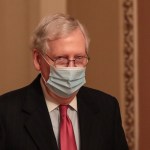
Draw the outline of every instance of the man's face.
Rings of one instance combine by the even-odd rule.
[[[86,56],[85,39],[82,33],[79,29],[76,30],[70,33],[67,37],[56,40],[50,42],[49,45],[50,50],[48,52],[47,50],[47,55],[54,60],[57,58],[62,57],[68,58],[69,60],[73,60],[75,58],[79,56]],[[50,69],[48,63],[52,65],[53,65],[53,61],[52,61],[47,57],[45,57],[47,61],[47,63],[44,58],[40,56],[37,56],[40,58],[38,58],[40,63],[39,64],[39,69],[38,69],[42,74],[45,80],[47,81],[49,77]],[[74,65],[74,61],[70,61],[68,67],[75,67]]]

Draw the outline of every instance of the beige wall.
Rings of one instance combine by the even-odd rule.
[[[30,34],[31,36],[32,31],[39,21],[44,15],[58,11],[65,12],[66,8],[66,4],[65,0],[60,0],[62,1],[57,0],[53,1],[53,0],[12,0],[1,0],[0,3],[0,16],[1,20],[0,27],[0,34],[1,32],[0,41],[1,52],[0,59],[0,94],[4,93],[11,90],[19,88],[31,82],[37,73],[35,71],[32,64],[32,55],[30,51],[29,44]]]
[[[119,4],[118,0],[109,1],[103,0],[98,1],[96,0],[88,0],[88,2],[85,0],[68,0],[67,5],[67,9],[69,13],[77,18],[83,23],[84,23],[88,30],[91,38],[90,55],[91,60],[90,61],[88,65],[87,74],[87,85],[94,88],[107,92],[115,96],[120,99],[121,95],[120,80],[120,57],[119,36]]]
[[[49,13],[60,12],[64,12],[65,14],[66,10],[66,0],[40,0],[40,16],[42,17],[48,14]]]

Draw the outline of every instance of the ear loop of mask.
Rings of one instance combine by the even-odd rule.
[[[51,66],[43,55],[39,52],[42,57],[46,62],[49,66]]]
[[[43,55],[39,52],[39,53],[49,66],[51,66]],[[47,83],[47,82],[41,72],[40,71],[41,75],[41,76],[45,84]]]
[[[41,76],[45,84],[47,83],[45,79],[42,74],[41,72]]]

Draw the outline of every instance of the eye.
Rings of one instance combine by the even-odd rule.
[[[74,58],[78,61],[85,59],[84,58],[86,57],[82,56],[78,56]]]
[[[78,56],[75,58],[80,59],[81,59],[85,56]]]
[[[59,61],[67,59],[67,57],[61,56],[57,56],[59,57],[55,57],[54,60],[61,60]]]
[[[68,59],[65,57],[58,57],[55,59],[55,63],[58,64],[67,64],[68,63]]]

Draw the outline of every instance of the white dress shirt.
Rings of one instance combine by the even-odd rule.
[[[52,123],[53,129],[55,136],[58,146],[59,146],[59,131],[60,117],[59,108],[59,104],[57,104],[55,100],[48,94],[46,89],[43,83],[42,78],[40,81],[41,85],[44,95],[48,109],[50,117]],[[79,130],[78,116],[77,111],[78,113],[77,107],[77,101],[76,96],[71,102],[69,105],[69,107],[67,111],[67,113],[72,123],[75,136],[75,137],[77,148],[79,150],[80,145],[79,132]]]

